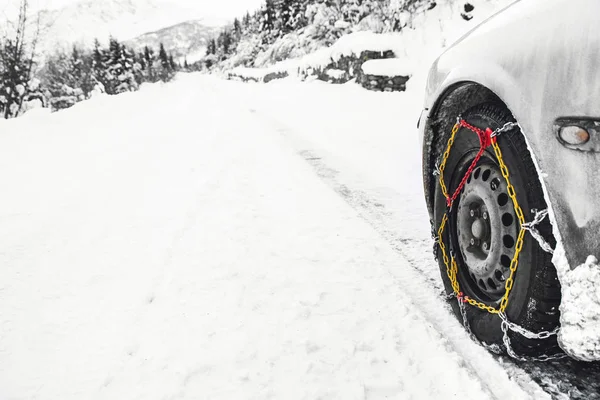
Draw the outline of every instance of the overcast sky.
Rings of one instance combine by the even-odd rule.
[[[237,16],[240,16],[248,10],[252,11],[258,9],[265,0],[157,0],[170,4],[175,4],[187,7],[197,15],[202,15],[208,17],[212,17],[232,19]],[[74,3],[81,0],[29,0],[31,9],[54,8],[59,8],[66,5]],[[14,13],[15,8],[20,2],[20,0],[0,0],[0,12],[6,16]],[[143,0],[130,0],[134,2]],[[95,0],[101,2],[105,0]]]

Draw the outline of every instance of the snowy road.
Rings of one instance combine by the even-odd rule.
[[[407,93],[393,94],[366,92],[352,85],[334,87],[316,82],[312,86],[302,83],[276,82],[269,85],[244,85],[252,111],[260,107],[261,113],[315,169],[318,175],[350,205],[416,270],[423,275],[430,290],[443,292],[438,267],[433,259],[430,236],[422,194],[420,149],[414,126],[414,116],[420,113],[422,87],[425,76],[419,76],[410,81]],[[550,363],[518,363],[518,373],[510,365],[512,360],[499,358],[514,377],[524,372],[555,399],[600,399],[600,363],[584,363],[568,360]],[[231,88],[239,97],[240,87],[231,83]],[[298,99],[310,99],[303,102],[298,107]]]
[[[415,121],[403,117],[420,106],[406,96],[369,93],[352,86],[301,85],[287,82],[259,87],[190,74],[167,86],[154,85],[136,93],[95,99],[53,115],[33,115],[0,124],[0,244],[0,399],[161,399],[165,398],[216,399],[347,399],[550,398],[525,372],[505,361],[496,359],[469,339],[441,299],[435,264],[431,261],[427,221],[421,195]]]

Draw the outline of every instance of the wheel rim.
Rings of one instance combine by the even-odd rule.
[[[455,221],[456,242],[462,261],[459,265],[460,273],[464,278],[468,294],[487,302],[496,302],[500,300],[505,291],[505,280],[509,276],[510,264],[514,254],[514,248],[517,236],[517,220],[513,206],[508,195],[507,185],[497,165],[490,160],[484,159],[472,173],[458,199]]]

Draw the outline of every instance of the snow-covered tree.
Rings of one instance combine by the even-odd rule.
[[[92,70],[95,80],[97,84],[95,89],[98,91],[107,93],[107,86],[109,86],[109,77],[107,72],[109,59],[109,54],[107,50],[103,49],[98,39],[96,39],[94,45],[94,49],[92,55]]]
[[[233,37],[231,31],[228,29],[224,29],[219,35],[217,39],[217,46],[221,53],[222,57],[226,57],[230,52],[232,48],[233,42]]]
[[[267,0],[261,11],[261,23],[260,30],[263,34],[263,41],[265,44],[270,43],[273,36],[274,36],[278,21],[277,20],[277,12],[275,0]]]
[[[241,37],[242,33],[242,25],[240,21],[236,18],[234,19],[233,28],[233,33],[237,41]]]
[[[145,46],[144,49],[143,59],[144,61],[144,74],[145,80],[151,82],[155,82],[158,80],[157,65],[154,53],[154,50],[147,46]]]
[[[279,12],[278,12],[281,28],[281,33],[284,34],[294,31],[306,25],[306,20],[305,15],[307,2],[302,0],[281,0],[278,4],[279,8]]]
[[[251,17],[249,12],[247,12],[244,16],[242,20],[243,27],[247,29],[250,25],[251,21]]]
[[[20,112],[24,102],[31,93],[32,89],[30,83],[33,77],[33,70],[36,44],[39,31],[34,32],[33,35],[28,35],[26,31],[32,27],[28,22],[28,0],[21,0],[20,5],[18,19],[14,27],[14,32],[8,31],[0,46],[0,115],[4,118],[9,118],[17,116]],[[33,39],[27,39],[33,37]]]
[[[206,55],[212,55],[216,54],[217,50],[217,46],[216,39],[214,38],[212,38],[208,41]]]
[[[71,54],[69,66],[71,81],[73,86],[81,89],[85,98],[88,98],[90,94],[94,89],[96,85],[96,81],[94,77],[92,65],[93,63],[91,55],[80,49],[75,46],[73,46]]]
[[[170,59],[162,42],[159,49],[159,58],[158,56],[160,70],[159,71],[159,75],[161,80],[165,82],[169,81],[172,77],[174,73]]]
[[[138,89],[134,74],[134,58],[132,52],[114,38],[110,38],[109,43],[109,60],[107,64],[107,70],[108,84],[105,91],[109,94],[117,94]]]

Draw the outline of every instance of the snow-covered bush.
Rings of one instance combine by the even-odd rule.
[[[39,73],[41,84],[41,90],[48,101],[43,103],[50,106],[54,111],[70,107],[76,103],[102,93],[111,95],[138,90],[140,85],[145,82],[170,81],[178,69],[172,58],[167,52],[162,45],[156,57],[154,50],[147,47],[138,53],[128,48],[115,39],[111,37],[108,48],[103,47],[97,40],[92,51],[87,51],[74,46],[70,53],[59,50],[48,57],[44,66]]]

